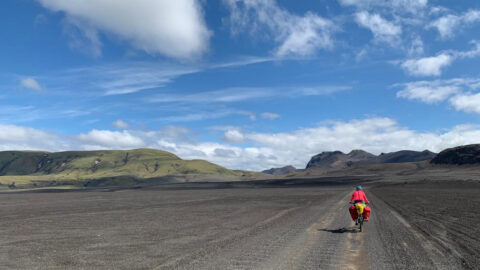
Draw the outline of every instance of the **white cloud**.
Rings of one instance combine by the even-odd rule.
[[[261,117],[265,119],[273,120],[278,118],[281,116],[278,114],[269,112],[265,112],[261,114]]]
[[[437,19],[429,24],[426,28],[436,28],[440,35],[442,39],[448,39],[454,37],[458,32],[463,30],[464,27],[467,27],[475,23],[480,21],[480,10],[470,10],[460,15],[449,14]]]
[[[235,129],[230,129],[225,132],[224,135],[223,139],[227,142],[240,143],[244,142],[245,139],[244,136],[239,130]]]
[[[416,76],[437,76],[441,75],[443,69],[452,63],[453,57],[448,54],[443,53],[436,56],[430,57],[426,57],[418,59],[411,59],[404,61],[400,66],[410,74]]]
[[[237,111],[236,113],[240,115],[248,116],[248,118],[252,121],[253,121],[257,120],[257,116],[254,112],[246,111]]]
[[[480,88],[480,79],[462,78],[457,78],[457,79],[426,81],[420,81],[397,85],[395,85],[396,87],[400,86],[405,88],[397,93],[397,97],[413,100],[419,100],[426,103],[437,103],[442,101],[449,100],[449,102],[456,110],[480,114],[480,95],[478,91]]]
[[[147,147],[161,149],[172,152],[184,159],[204,159],[231,168],[261,170],[290,164],[300,168],[305,166],[310,157],[323,151],[329,151],[338,150],[348,152],[353,149],[362,149],[376,154],[407,149],[440,151],[446,148],[466,144],[477,143],[480,136],[480,127],[471,125],[460,125],[444,132],[420,132],[401,126],[391,118],[368,118],[346,122],[338,121],[330,121],[315,127],[307,128],[302,128],[288,132],[275,133],[241,132],[232,128],[230,134],[237,142],[241,138],[251,146],[243,147],[222,143],[207,141],[202,142],[184,138],[176,138],[164,136],[161,131],[145,131],[139,130],[122,132],[105,130],[93,130],[87,133],[76,135],[62,135],[26,127],[7,125],[0,126],[0,149],[5,150],[26,149],[49,150],[64,150],[81,149],[85,150],[102,149],[128,149],[142,147]]]
[[[333,47],[333,40],[331,36],[334,28],[333,24],[331,22],[312,13],[308,13],[296,22],[296,25],[292,26],[290,32],[282,42],[283,42],[276,51],[276,56],[283,57],[290,55],[303,56],[301,57],[312,55],[320,48],[324,48],[328,49]]]
[[[348,152],[353,149],[362,149],[377,154],[382,152],[397,151],[403,149],[440,151],[445,148],[461,144],[476,143],[480,134],[480,130],[473,126],[463,129],[457,127],[444,133],[418,132],[398,125],[394,120],[387,118],[371,118],[362,120],[355,120],[348,122],[337,122],[312,128],[300,129],[292,132],[271,134],[259,133],[248,134],[245,136],[255,144],[268,149],[277,157],[277,163],[269,165],[293,164],[298,167],[303,167],[311,156],[320,152],[338,150]]]
[[[20,80],[20,83],[22,87],[38,91],[42,90],[42,87],[36,79],[30,77],[28,78],[24,78]]]
[[[230,149],[218,148],[214,150],[215,156],[223,158],[229,158],[236,157],[236,153],[232,150]]]
[[[183,139],[191,135],[196,135],[196,133],[189,129],[183,126],[175,126],[169,125],[156,132],[150,133],[153,136],[160,136],[164,138],[173,139]]]
[[[260,35],[264,37],[271,38],[279,45],[274,51],[277,57],[294,56],[300,56],[302,57],[312,55],[319,49],[329,49],[333,48],[334,41],[331,35],[339,29],[331,21],[311,12],[306,13],[304,16],[298,16],[278,6],[275,0],[223,0],[231,12],[229,21],[234,34],[244,31],[249,31],[256,36]]]
[[[421,82],[405,83],[405,88],[397,93],[397,97],[409,99],[414,100],[414,99],[422,101],[426,103],[437,103],[445,100],[449,97],[456,93],[460,92],[461,85],[459,83],[451,82],[435,81],[431,82],[427,81],[419,81]]]
[[[459,18],[457,16],[453,15],[447,15],[436,20],[428,25],[427,28],[437,28],[438,31],[441,37],[444,39],[451,37],[453,37],[454,33],[453,34],[453,29],[457,27],[460,22]]]
[[[11,150],[63,150],[69,146],[63,143],[63,139],[58,135],[52,132],[45,131],[27,127],[12,125],[0,125],[0,151]]]
[[[454,60],[461,59],[465,59],[474,58],[480,55],[480,42],[473,40],[475,41],[470,42],[474,45],[474,48],[470,50],[466,51],[459,51],[453,50],[445,51],[441,53],[436,56],[420,58],[416,59],[409,59],[401,62],[401,66],[405,71],[411,75],[418,76],[440,76],[445,68],[451,64]]]
[[[374,37],[377,41],[385,42],[393,46],[399,42],[399,38],[402,32],[401,26],[388,21],[380,16],[379,14],[374,13],[372,14],[365,11],[360,12],[356,13],[355,18],[357,23],[361,26],[368,29],[373,33]]]
[[[119,148],[119,149],[144,147],[146,145],[144,141],[139,137],[133,134],[129,131],[125,130],[121,132],[117,131],[102,130],[98,130],[94,129],[87,133],[76,136],[76,139],[81,142],[82,149],[112,149]]]
[[[467,93],[463,94],[460,94],[455,96],[450,99],[450,103],[458,110],[479,114],[480,114],[480,93],[473,94]]]
[[[472,40],[470,43],[474,46],[471,50],[465,51],[457,51],[453,50],[449,52],[455,57],[458,58],[472,58],[476,57],[480,55],[480,42],[476,40]]]
[[[151,54],[160,54],[179,59],[190,59],[199,56],[207,50],[211,33],[207,28],[203,16],[203,12],[199,1],[193,0],[160,1],[154,0],[141,0],[133,1],[123,0],[119,1],[103,0],[72,0],[68,1],[58,0],[37,0],[46,8],[55,12],[62,12],[66,14],[67,22],[81,31],[85,38],[93,44],[94,52],[98,54],[100,49],[101,43],[98,36],[99,31],[114,35],[119,38],[127,41],[136,48]],[[74,38],[74,43],[79,43]]]
[[[408,50],[408,55],[413,56],[419,56],[424,54],[424,44],[422,40],[419,36],[415,36],[413,39],[409,49]]]
[[[427,82],[421,82],[415,83],[407,84],[406,89],[403,90],[397,93],[397,97],[410,99],[411,100],[418,100],[422,101],[426,103],[437,103],[443,101],[460,90],[458,86],[453,86],[455,85],[450,86],[432,85]]]
[[[129,124],[126,122],[120,119],[117,120],[112,123],[112,125],[113,127],[119,129],[127,129],[129,128]]]

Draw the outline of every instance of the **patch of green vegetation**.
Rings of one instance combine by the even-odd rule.
[[[232,178],[253,177],[256,173],[240,171],[233,171],[212,163],[202,160],[183,160],[171,153],[164,151],[152,149],[137,149],[133,150],[95,151],[72,151],[52,153],[48,152],[12,151],[0,152],[0,183],[2,187],[10,186],[10,188],[65,184],[81,185],[88,180],[113,178],[112,183],[118,181],[127,181],[121,176],[127,176],[131,179],[145,179],[162,177],[172,175],[212,175]]]

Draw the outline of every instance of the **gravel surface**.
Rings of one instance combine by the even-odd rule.
[[[378,198],[391,199],[378,190],[373,195],[367,190],[367,196],[371,196],[372,218],[361,234],[357,231],[348,214],[348,201],[352,188],[330,186],[322,187],[196,189],[161,190],[157,189],[124,190],[112,192],[81,192],[0,194],[0,235],[0,269],[457,269],[466,266],[458,256],[440,247],[434,239],[418,230],[414,222],[403,217],[400,210],[393,210],[390,201],[386,203]],[[451,245],[460,244],[452,241]]]
[[[373,188],[372,192],[385,201],[392,208],[405,218],[422,236],[440,250],[447,253],[456,260],[461,262],[461,268],[468,269],[480,269],[480,198],[479,194],[480,188],[480,182],[468,181],[424,181],[405,184],[388,185],[381,187]]]

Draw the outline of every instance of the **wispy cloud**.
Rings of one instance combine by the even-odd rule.
[[[239,34],[240,32],[249,31],[253,34],[263,33],[277,44],[274,53],[277,57],[296,56],[309,56],[315,54],[318,49],[329,49],[333,48],[334,44],[333,34],[339,30],[337,26],[330,20],[322,17],[315,13],[309,12],[302,16],[298,16],[279,6],[275,0],[268,1],[258,0],[223,0],[230,11],[229,23],[233,34]]]
[[[355,18],[357,23],[362,27],[366,28],[370,30],[374,36],[375,40],[381,42],[385,42],[390,45],[395,46],[399,43],[402,32],[401,26],[387,20],[378,14],[374,13],[370,13],[365,11],[356,13]]]
[[[387,1],[383,0],[339,0],[340,3],[345,6],[353,6],[360,9],[365,10],[371,10],[375,9],[377,10],[380,8],[385,9],[398,13],[411,13],[416,14],[423,11],[428,5],[428,0],[391,0]]]
[[[36,79],[29,77],[28,78],[24,78],[20,80],[20,85],[25,88],[38,91],[42,90],[42,86],[40,84]]]
[[[405,88],[397,93],[397,97],[413,100],[418,100],[428,104],[437,103],[448,100],[451,105],[457,110],[467,112],[480,114],[480,79],[476,78],[455,78],[457,79],[412,82],[404,84],[396,85],[393,87],[401,87]]]
[[[166,122],[189,122],[206,120],[211,119],[216,119],[228,116],[239,112],[231,109],[219,109],[221,110],[209,111],[205,110],[198,112],[193,112],[175,113],[168,116],[162,117],[156,119],[157,121]]]
[[[441,39],[446,39],[453,38],[458,32],[462,32],[463,29],[472,25],[475,23],[480,22],[480,10],[472,9],[464,13],[459,15],[453,14],[449,14],[441,17],[431,22],[426,28],[436,28],[440,35]]]
[[[74,68],[64,71],[60,71],[40,76],[43,80],[47,81],[52,85],[52,89],[65,90],[72,93],[81,91],[83,95],[87,94],[95,96],[110,96],[131,94],[151,89],[156,89],[164,87],[183,76],[214,70],[234,68],[264,63],[276,60],[269,57],[263,57],[245,56],[221,62],[190,64],[180,64],[165,62],[160,64],[151,62],[122,62]]]
[[[12,123],[14,120],[16,123],[27,122],[37,120],[41,118],[41,116],[37,109],[33,106],[0,105],[0,122],[7,123]]]
[[[189,94],[161,94],[153,95],[147,98],[145,101],[159,103],[169,103],[173,102],[184,103],[231,103],[244,101],[248,100],[270,98],[300,97],[305,96],[315,96],[328,95],[337,92],[351,89],[351,86],[329,86],[307,87],[296,87],[273,87],[269,88],[257,87],[241,87],[233,88]]]
[[[455,79],[451,80],[445,80],[425,81],[421,81],[411,82],[404,84],[395,85],[395,87],[401,87],[404,89],[396,93],[398,98],[404,98],[412,100],[418,100],[429,104],[441,102],[445,100],[454,94],[460,92],[460,90],[471,82],[467,81],[463,79]]]
[[[220,63],[216,63],[209,65],[208,69],[231,68],[232,67],[246,66],[254,64],[258,64],[268,62],[276,61],[277,59],[273,57],[258,57],[248,56],[244,56],[242,57],[236,57],[239,59],[234,59],[226,62]]]
[[[261,114],[261,117],[265,119],[274,120],[281,117],[279,114],[275,113],[267,112],[265,112]]]
[[[114,128],[121,129],[128,129],[130,125],[126,122],[120,119],[118,119],[112,123],[112,125]]]

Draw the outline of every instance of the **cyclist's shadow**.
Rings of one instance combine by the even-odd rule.
[[[323,231],[333,233],[357,233],[358,231],[358,229],[356,228],[347,228],[343,227],[345,228],[333,229],[318,229],[318,231]]]

